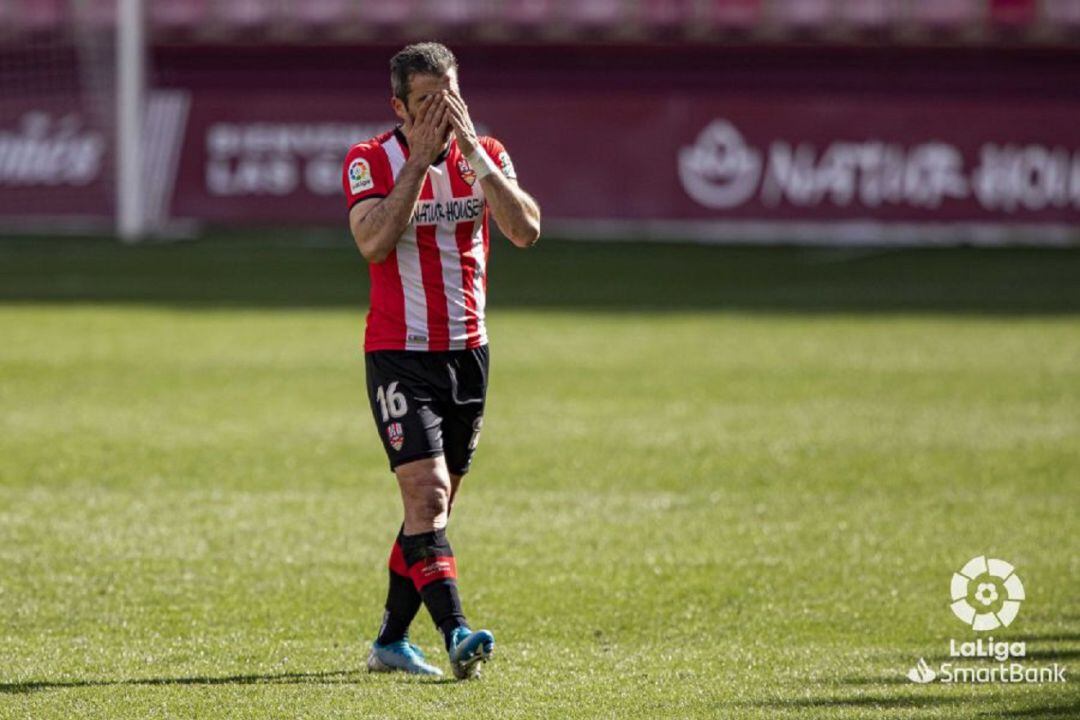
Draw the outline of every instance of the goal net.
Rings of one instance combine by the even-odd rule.
[[[7,228],[91,230],[112,229],[116,218],[117,175],[116,160],[117,113],[116,0],[0,0],[0,222]]]

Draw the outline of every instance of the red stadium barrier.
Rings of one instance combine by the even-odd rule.
[[[562,46],[521,52],[492,46],[459,48],[463,89],[476,122],[506,143],[523,183],[543,205],[547,226],[567,229],[770,240],[800,237],[793,228],[824,228],[838,239],[851,227],[901,228],[909,240],[920,237],[911,227],[1024,228],[1021,239],[1080,228],[1080,59],[1068,52],[878,51],[874,50],[662,48]],[[156,220],[183,219],[232,225],[314,223],[345,229],[340,166],[348,147],[391,126],[386,60],[394,48],[203,47],[161,46],[153,58],[159,87],[148,100],[148,194]],[[9,101],[0,110],[0,216],[99,216],[111,213],[111,138],[69,93]]]
[[[892,223],[1035,223],[1061,225],[1080,223],[1080,126],[1075,121],[1079,101],[1065,80],[1080,78],[1080,67],[1068,62],[1053,81],[1036,81],[1024,61],[947,58],[930,52],[915,64],[875,55],[775,57],[775,52],[740,54],[741,69],[711,52],[641,57],[583,49],[521,59],[489,49],[463,54],[463,86],[476,118],[507,143],[524,182],[540,199],[548,219],[577,222],[634,221],[653,228],[721,232],[724,223],[802,223],[876,221]],[[369,63],[352,62],[371,71],[342,73],[299,99],[272,87],[251,88],[245,94],[192,86],[192,109],[173,207],[176,214],[221,222],[343,222],[339,163],[348,143],[390,126],[383,54],[373,53]],[[593,69],[574,79],[585,56]],[[883,86],[881,72],[888,67],[891,79]]]

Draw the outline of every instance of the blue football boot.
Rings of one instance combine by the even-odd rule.
[[[367,660],[367,667],[370,672],[385,672],[402,671],[409,674],[425,676],[439,676],[443,674],[440,669],[426,662],[426,658],[420,648],[408,642],[407,638],[402,640],[384,645],[374,642]]]
[[[449,657],[454,676],[460,680],[468,679],[478,676],[480,668],[480,663],[488,661],[493,653],[494,645],[494,638],[491,632],[486,630],[472,631],[467,627],[462,626],[455,629],[452,634],[449,652]]]

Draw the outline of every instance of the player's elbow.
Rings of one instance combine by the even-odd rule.
[[[361,254],[368,263],[373,264],[381,263],[389,257],[390,251],[386,249],[373,244],[360,245],[360,250]]]
[[[528,248],[533,246],[539,241],[540,235],[540,228],[538,222],[531,222],[520,228],[515,229],[509,238],[514,245],[520,248]]]
[[[375,238],[354,229],[353,232],[354,241],[363,258],[369,263],[373,264],[382,262],[387,259],[390,251],[381,243]]]

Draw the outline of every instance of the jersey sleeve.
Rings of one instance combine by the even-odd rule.
[[[479,142],[488,154],[495,162],[504,174],[506,178],[513,180],[517,180],[516,171],[512,162],[509,154],[503,144],[498,140],[492,137],[484,136],[479,138]]]
[[[349,209],[362,200],[386,197],[389,193],[393,183],[392,172],[385,152],[378,143],[362,143],[351,147],[344,161],[342,181],[347,205]]]

